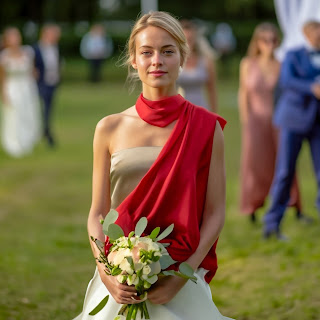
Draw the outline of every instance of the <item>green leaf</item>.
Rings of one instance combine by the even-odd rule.
[[[135,230],[136,237],[137,236],[141,236],[141,235],[144,231],[146,227],[148,222],[146,217],[142,217],[138,222],[136,225]]]
[[[100,251],[104,252],[104,243],[98,239],[94,239],[96,240],[94,241]]]
[[[158,235],[160,231],[160,227],[156,227],[151,233],[149,236],[152,240],[156,239],[156,238]]]
[[[95,315],[102,310],[105,305],[107,304],[109,297],[109,295],[107,295],[89,314],[90,315]]]
[[[148,283],[153,284],[158,280],[158,276],[156,275],[152,275],[150,278],[148,275],[148,278],[146,280]]]
[[[175,224],[172,224],[166,228],[156,239],[156,241],[159,241],[165,238],[173,231],[174,225]]]
[[[128,263],[129,263],[131,268],[134,270],[135,270],[133,260],[131,256],[126,256],[125,259],[127,259]]]
[[[103,233],[106,235],[108,235],[108,229],[111,224],[115,224],[114,223],[118,218],[119,215],[117,211],[113,209],[112,208],[106,216],[104,220],[102,230],[103,228]]]
[[[165,255],[161,256],[159,261],[161,266],[162,271],[163,270],[166,269],[173,264],[177,262],[176,261],[172,259],[170,255]]]
[[[184,274],[187,275],[193,276],[194,275],[194,271],[191,266],[187,263],[186,262],[182,262],[179,267],[179,271]]]
[[[197,278],[194,275],[194,271],[191,266],[187,263],[186,262],[182,262],[179,267],[179,269],[180,273],[181,273],[186,276],[191,280],[195,280],[196,282]]]
[[[113,223],[108,226],[108,230],[107,235],[110,239],[111,240],[115,240],[125,235],[122,229],[119,225]]]
[[[163,271],[162,274],[166,276],[171,276],[175,275],[175,271],[173,270],[165,270],[167,271]]]
[[[129,239],[134,236],[134,231],[131,231],[128,236]]]

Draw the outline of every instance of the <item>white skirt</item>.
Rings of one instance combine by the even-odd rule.
[[[204,277],[207,271],[201,267],[195,274],[197,278],[197,285],[191,281],[188,281],[184,286],[169,303],[162,305],[157,305],[150,303],[147,299],[147,305],[150,317],[151,320],[196,320],[201,318],[201,320],[231,320],[233,319],[222,316],[212,300],[212,296],[210,288]],[[84,301],[83,312],[73,320],[113,320],[117,315],[122,305],[118,304],[109,293],[102,281],[96,268],[94,276],[89,283]],[[109,299],[107,304],[99,313],[94,316],[89,316],[89,314],[106,295],[109,295]],[[137,320],[141,320],[139,312],[137,315]]]

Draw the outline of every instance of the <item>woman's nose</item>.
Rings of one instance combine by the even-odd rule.
[[[155,52],[153,55],[152,59],[152,63],[154,66],[161,65],[163,64],[161,63],[163,63],[161,54],[159,52]]]

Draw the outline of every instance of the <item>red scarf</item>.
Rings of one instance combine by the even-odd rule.
[[[149,235],[153,229],[158,226],[163,230],[174,222],[174,231],[163,241],[172,243],[167,249],[173,259],[179,262],[185,261],[194,253],[198,246],[200,238],[200,228],[205,204],[207,185],[215,125],[218,119],[222,129],[226,123],[224,119],[200,107],[195,106],[179,95],[169,97],[159,101],[148,101],[141,94],[136,103],[136,109],[141,119],[154,126],[165,127],[176,119],[177,121],[169,138],[156,160],[137,186],[116,209],[119,213],[119,217],[116,223],[121,226],[126,235],[133,230],[139,219],[144,216],[148,218],[148,226],[145,232]],[[206,280],[209,284],[217,269],[216,242],[200,266],[210,271],[206,275]]]

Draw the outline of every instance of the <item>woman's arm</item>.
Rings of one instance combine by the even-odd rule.
[[[112,138],[113,133],[119,124],[119,117],[114,115],[102,119],[97,125],[94,137],[93,148],[93,168],[92,191],[92,201],[88,219],[87,227],[89,236],[96,238],[103,242],[106,240],[102,230],[102,226],[100,223],[100,219],[104,219],[110,208],[110,184],[109,180],[110,164],[110,155],[109,148]],[[115,277],[106,275],[104,271],[104,265],[96,261],[99,273],[102,281],[106,286],[108,290],[118,304],[138,303],[133,301],[131,297],[136,295],[136,291],[134,287],[130,287],[119,283]],[[99,257],[99,251],[91,240],[89,240],[91,245],[94,257]]]
[[[239,87],[238,96],[238,104],[240,116],[240,120],[242,124],[246,124],[248,117],[248,107],[247,92],[246,83],[248,74],[248,70],[249,58],[245,58],[241,60],[240,67]]]
[[[216,80],[216,72],[214,63],[212,59],[208,58],[206,62],[207,69],[208,73],[208,80],[206,84],[208,100],[209,102],[210,111],[215,112],[219,111],[218,110],[217,103],[217,99]]]
[[[196,252],[185,261],[195,270],[197,269],[210,250],[217,239],[223,227],[225,219],[225,180],[224,147],[224,139],[222,130],[220,125],[217,121],[215,131],[210,166],[205,206],[202,224],[200,230],[200,241]],[[148,292],[148,298],[152,303],[159,304],[163,304],[168,302],[176,295],[186,282],[186,280],[178,277],[165,277],[165,278],[157,282],[153,288]]]

